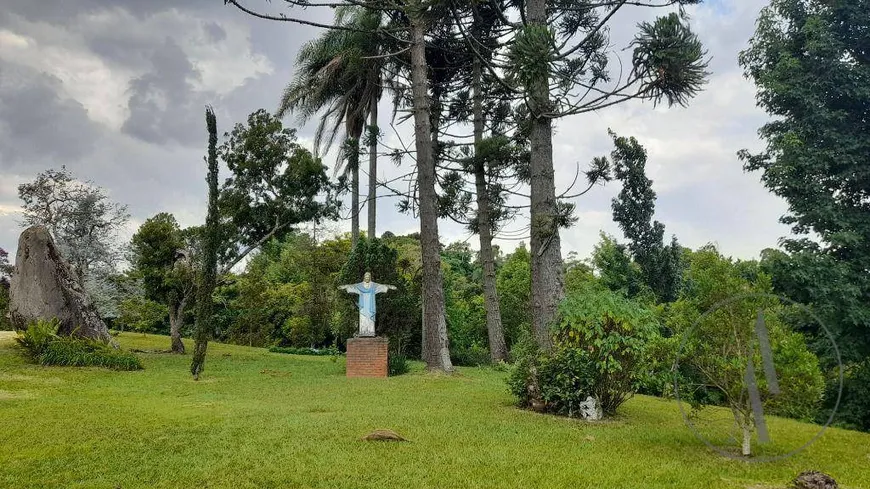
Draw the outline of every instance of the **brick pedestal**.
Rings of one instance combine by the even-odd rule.
[[[384,337],[355,337],[347,340],[346,365],[346,377],[388,377],[388,339]]]

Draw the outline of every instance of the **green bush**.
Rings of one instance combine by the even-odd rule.
[[[41,357],[51,342],[58,338],[57,334],[60,324],[57,319],[46,320],[40,319],[29,324],[26,330],[19,332],[16,341],[22,348],[26,357],[33,362],[39,363]]]
[[[103,343],[94,340],[71,337],[58,337],[49,343],[40,357],[40,364],[47,366],[66,366],[83,367],[90,366],[129,371],[143,369],[142,365],[138,357],[130,352],[115,349]]]
[[[390,354],[388,357],[388,372],[389,376],[395,376],[404,374],[408,372],[410,367],[409,366],[407,358],[404,354]]]
[[[337,356],[342,354],[334,345],[323,349],[318,349],[306,347],[285,347],[273,346],[268,349],[270,352],[277,353],[299,355],[324,356]]]
[[[488,365],[492,363],[489,349],[477,343],[473,343],[468,347],[451,348],[451,359],[453,364],[459,366],[479,366]]]
[[[132,353],[115,349],[103,343],[93,340],[81,338],[64,336],[58,336],[59,323],[58,319],[33,321],[25,331],[20,332],[16,340],[23,350],[25,355],[30,361],[46,366],[90,366],[103,367],[118,370],[138,370],[143,368],[139,359]]]
[[[584,288],[571,294],[561,305],[558,323],[554,326],[553,337],[554,347],[550,353],[538,351],[530,339],[524,339],[515,348],[513,354],[516,362],[508,381],[511,392],[518,398],[520,405],[533,407],[536,402],[543,402],[543,409],[551,413],[574,416],[576,406],[590,396],[596,399],[605,415],[613,415],[621,404],[631,397],[648,374],[646,348],[658,335],[655,316],[642,306],[611,291],[589,288]]]

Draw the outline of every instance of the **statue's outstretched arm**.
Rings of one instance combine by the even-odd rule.
[[[339,291],[340,290],[344,290],[349,293],[354,293],[358,294],[359,292],[353,284],[349,284],[347,285],[342,285],[338,286]]]

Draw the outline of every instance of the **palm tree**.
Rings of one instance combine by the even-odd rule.
[[[355,30],[328,30],[320,37],[304,45],[296,59],[296,74],[292,82],[285,88],[277,113],[280,118],[289,113],[295,113],[300,123],[304,124],[323,110],[315,135],[315,153],[326,152],[332,145],[342,125],[344,125],[344,143],[339,150],[338,161],[335,172],[351,177],[352,244],[356,245],[359,235],[359,176],[360,142],[368,117],[374,133],[377,126],[377,105],[382,93],[381,81],[385,58],[379,57],[384,39],[376,33],[381,25],[381,12],[346,5],[336,9],[335,24]],[[369,140],[369,237],[374,237],[377,157],[377,140],[372,136]]]

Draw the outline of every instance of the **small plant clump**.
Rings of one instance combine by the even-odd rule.
[[[141,370],[143,367],[138,357],[131,352],[115,349],[103,343],[91,339],[56,335],[60,324],[56,318],[51,320],[40,320],[32,322],[25,331],[20,332],[16,340],[29,360],[44,366],[64,366],[83,367],[92,366],[124,371]]]

